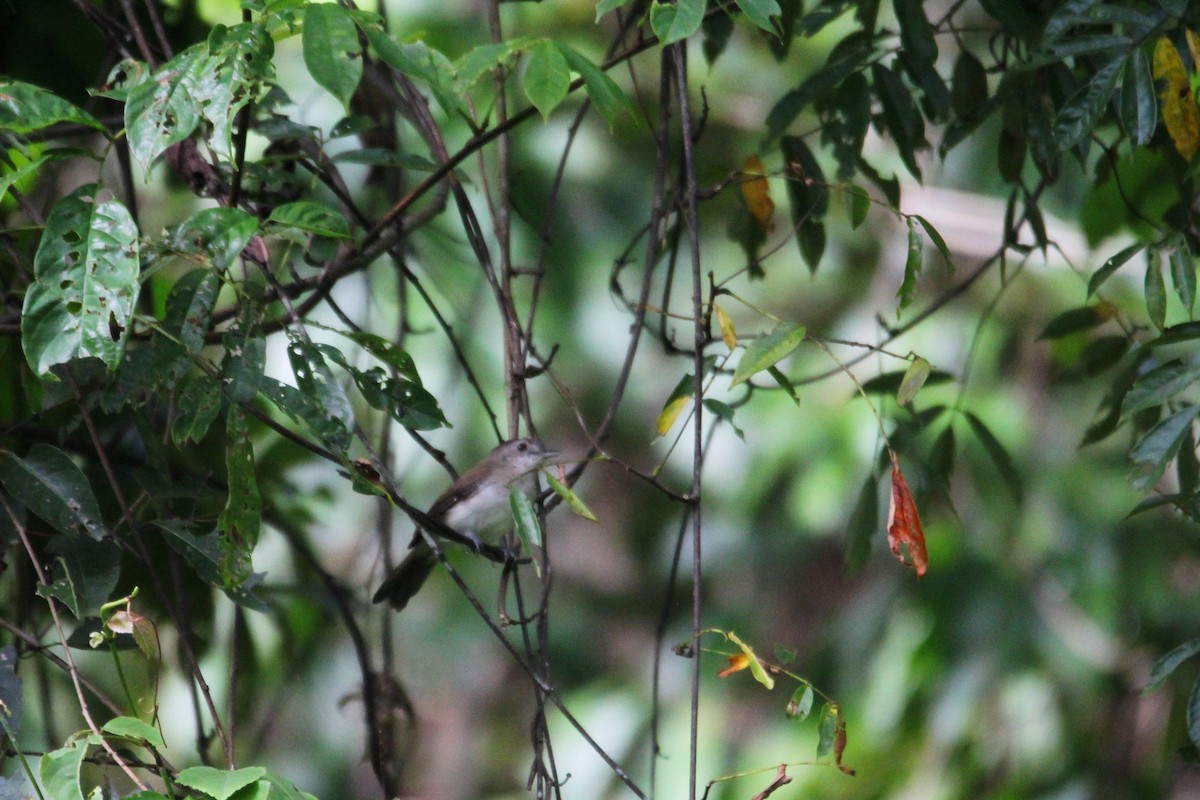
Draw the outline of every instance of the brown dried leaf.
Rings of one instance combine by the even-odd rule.
[[[889,449],[892,462],[892,487],[888,518],[888,545],[902,565],[914,567],[918,579],[926,573],[928,561],[924,535],[916,506],[901,469],[898,454]]]

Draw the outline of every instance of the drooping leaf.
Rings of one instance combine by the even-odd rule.
[[[968,51],[964,50],[956,60],[951,81],[951,104],[956,116],[961,119],[971,119],[977,110],[987,98],[988,87],[986,71],[981,61]]]
[[[1121,410],[1122,415],[1129,415],[1145,409],[1165,404],[1200,379],[1200,358],[1192,358],[1187,361],[1173,360],[1153,368],[1138,377],[1125,395]]]
[[[133,742],[160,748],[165,747],[165,743],[160,732],[156,728],[142,720],[134,717],[121,716],[109,720],[101,728],[102,732]]]
[[[775,381],[778,386],[783,389],[796,406],[800,406],[800,399],[793,383],[784,373],[775,366],[767,367],[767,372]]]
[[[71,535],[83,535],[98,541],[106,536],[106,530],[98,503],[84,474],[64,452],[50,445],[38,443],[22,459],[10,452],[0,450],[0,482],[8,492],[27,508],[61,533]]]
[[[249,552],[257,541],[261,523],[262,505],[255,468],[253,448],[251,442],[245,413],[239,407],[230,407],[227,418],[226,468],[229,494],[227,504],[220,517],[220,527],[224,534],[223,542],[228,542],[239,551]],[[229,574],[223,570],[223,576]]]
[[[1020,504],[1023,499],[1023,485],[1020,474],[1006,449],[983,422],[973,413],[967,411],[966,416],[973,433],[980,442],[996,467],[1007,489],[1016,503]]]
[[[1190,249],[1185,238],[1181,235],[1171,239],[1174,246],[1169,257],[1169,265],[1175,291],[1190,319],[1195,303],[1197,286],[1196,265]]]
[[[577,494],[568,486],[559,480],[547,470],[542,472],[551,488],[562,498],[567,505],[576,515],[593,522],[598,522],[597,517]]]
[[[1200,117],[1185,66],[1174,44],[1164,35],[1157,42],[1153,55],[1152,70],[1153,78],[1162,84],[1160,97],[1163,122],[1179,154],[1186,162],[1190,162],[1200,144]]]
[[[818,726],[818,741],[816,749],[816,757],[820,759],[830,754],[832,751],[840,714],[838,707],[834,704],[826,701],[821,709]]]
[[[704,407],[722,421],[728,424],[740,440],[745,441],[745,436],[743,431],[738,427],[734,421],[734,409],[727,404],[718,400],[706,398],[703,402]]]
[[[7,734],[9,741],[20,741],[24,705],[22,680],[16,671],[18,657],[15,645],[9,644],[0,649],[0,713],[3,717],[0,734]]]
[[[1147,265],[1144,284],[1144,294],[1147,313],[1152,324],[1161,331],[1164,331],[1166,310],[1166,294],[1165,285],[1161,269],[1160,256],[1158,250],[1150,250],[1147,254]]]
[[[1135,145],[1142,146],[1150,142],[1158,123],[1158,104],[1149,60],[1141,49],[1135,49],[1130,55],[1123,74],[1119,108],[1122,127]]]
[[[1092,132],[1113,94],[1118,76],[1125,63],[1125,56],[1123,52],[1096,72],[1085,85],[1079,88],[1059,111],[1054,123],[1053,134],[1054,141],[1059,150],[1069,150]]]
[[[1130,459],[1139,466],[1139,473],[1132,482],[1140,490],[1147,490],[1157,482],[1170,462],[1176,455],[1189,429],[1200,410],[1200,405],[1191,405],[1175,413],[1155,426],[1143,436],[1130,452]]]
[[[879,63],[874,63],[871,68],[872,78],[882,106],[884,120],[903,163],[913,177],[921,181],[921,171],[916,161],[916,151],[927,145],[924,136],[924,123],[909,91],[898,74]]]
[[[650,19],[651,27],[661,44],[665,46],[689,37],[698,30],[702,22],[706,8],[706,0],[678,0],[673,3],[666,3],[659,0],[653,0],[650,10]]]
[[[908,370],[906,369],[881,374],[863,383],[862,388],[868,394],[897,394]],[[924,385],[931,386],[949,382],[955,378],[952,374],[943,370],[931,370],[929,375],[926,379]]]
[[[861,67],[867,52],[856,52],[841,58],[833,59],[806,79],[795,89],[788,92],[780,98],[768,114],[766,120],[767,133],[765,138],[768,142],[774,140],[787,130],[799,115],[821,94],[839,85]]]
[[[203,115],[212,125],[211,146],[224,157],[233,161],[232,135],[235,120],[244,106],[262,98],[274,77],[274,42],[265,26],[251,22],[245,22],[229,27],[218,25],[212,29],[207,41],[207,57],[196,61],[191,71],[195,74],[195,96]]]
[[[1144,245],[1136,244],[1127,247],[1111,257],[1093,274],[1089,281],[1087,295],[1091,296],[1106,280],[1135,255],[1144,249]]]
[[[928,558],[923,530],[915,503],[900,466],[899,457],[894,451],[890,451],[892,464],[891,481],[891,496],[887,526],[889,547],[901,564],[912,567],[919,579],[925,574],[928,564]]]
[[[39,594],[53,596],[63,602],[77,618],[81,619],[96,612],[102,604],[108,601],[118,581],[120,570],[120,553],[112,539],[98,541],[78,536],[61,536],[51,540],[48,548],[57,558],[54,578],[48,587],[39,587]]]
[[[774,689],[775,680],[768,672],[751,647],[731,631],[726,634],[731,641],[739,647],[748,661],[749,668],[755,679],[769,690]]]
[[[943,258],[949,271],[953,273],[955,270],[947,244],[941,235],[927,219],[920,215],[913,215],[912,219],[916,220],[924,230],[926,234],[934,244]]]
[[[43,129],[59,123],[76,123],[102,132],[105,126],[90,114],[45,89],[21,81],[3,80],[0,84],[0,131],[22,134]]]
[[[1142,691],[1149,692],[1159,688],[1175,671],[1180,665],[1200,652],[1200,639],[1194,639],[1177,646],[1154,663],[1150,671],[1149,677]]]
[[[627,94],[601,69],[586,57],[562,42],[554,42],[566,59],[571,69],[580,75],[589,98],[596,107],[611,129],[623,112],[634,119],[634,106]]]
[[[735,26],[732,15],[728,14],[707,15],[701,27],[703,35],[702,50],[710,68],[725,50],[732,36]]]
[[[251,767],[235,770],[220,770],[205,766],[184,768],[175,778],[179,784],[201,792],[217,800],[228,800],[240,790],[256,782],[266,774],[266,769],[261,767]]]
[[[878,498],[878,482],[873,472],[867,478],[860,491],[847,526],[847,541],[844,565],[847,572],[852,574],[861,570],[868,560],[871,549],[871,540],[876,534],[879,517]]]
[[[751,343],[739,361],[730,384],[730,389],[748,380],[755,374],[776,364],[797,348],[804,338],[806,330],[805,326],[781,322],[770,333],[759,336]]]
[[[842,193],[846,199],[849,217],[852,229],[857,229],[865,220],[870,208],[870,197],[866,190],[856,185],[851,185]]]
[[[665,403],[656,420],[656,430],[659,436],[664,436],[671,429],[683,410],[693,401],[694,387],[694,377],[690,374],[686,374],[678,383]]]
[[[363,61],[357,28],[348,10],[335,3],[307,4],[302,32],[303,58],[308,71],[317,84],[329,91],[348,110],[351,97],[359,85],[363,72]]]
[[[215,379],[203,374],[188,376],[177,399],[174,418],[171,423],[171,436],[176,446],[181,445],[188,441],[197,442],[204,438],[211,424],[216,420],[221,408],[220,383]]]
[[[778,18],[782,13],[782,9],[776,0],[736,0],[738,6],[750,21],[759,28],[769,33],[779,35],[778,25],[772,22],[772,18]]]
[[[1200,677],[1193,682],[1188,698],[1185,717],[1188,736],[1191,741],[1193,747],[1200,747]]]
[[[518,486],[513,486],[509,491],[509,505],[513,517],[515,530],[528,552],[535,554],[532,560],[536,574],[541,578],[541,566],[537,551],[543,547],[542,532],[536,511],[531,501]]]
[[[896,396],[897,403],[901,406],[908,405],[920,390],[930,375],[931,371],[931,364],[924,357],[915,357],[905,372]]]
[[[332,238],[347,238],[349,234],[349,225],[346,219],[328,207],[312,201],[297,201],[277,206],[272,212],[268,221],[282,226],[294,228]]]
[[[915,296],[916,284],[923,266],[923,240],[917,228],[917,223],[913,217],[907,217],[907,224],[908,228],[906,258],[903,279],[897,294],[899,301],[897,312],[898,316],[911,303]]]
[[[85,185],[59,202],[50,213],[34,261],[34,279],[25,296],[21,322],[22,344],[30,367],[39,376],[46,377],[53,366],[84,357],[98,357],[113,369],[120,363],[139,290],[138,230],[128,210],[115,199],[100,200],[96,185]]]
[[[754,154],[747,158],[743,165],[742,171],[747,177],[741,181],[740,186],[743,199],[751,215],[765,233],[770,233],[774,228],[773,217],[775,205],[770,196],[769,185],[765,175],[765,169],[758,155]]]
[[[811,272],[815,272],[825,249],[826,238],[823,220],[828,208],[828,189],[824,175],[814,155],[800,137],[785,136],[779,141],[789,178],[787,187],[793,225],[796,229],[801,255]]]
[[[937,60],[938,50],[931,26],[924,12],[922,0],[895,0],[894,7],[900,30],[901,50],[918,60],[930,64]]]
[[[841,773],[852,776],[856,775],[856,770],[844,764],[843,759],[844,751],[847,744],[847,735],[846,724],[844,719],[839,718],[835,731],[833,748],[834,762]]]
[[[538,109],[544,120],[548,118],[550,114],[566,97],[570,84],[570,72],[568,62],[559,47],[551,40],[543,39],[531,48],[523,79],[523,87],[528,98],[533,106]]]

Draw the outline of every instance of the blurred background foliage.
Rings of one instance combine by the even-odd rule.
[[[1165,477],[1135,489],[1129,451],[1161,417],[1129,419],[1104,438],[1093,435],[1114,390],[1150,368],[1144,345],[1173,324],[1181,337],[1158,360],[1194,358],[1190,311],[1170,289],[1163,323],[1146,310],[1143,255],[1105,281],[1098,302],[1088,280],[1122,248],[1180,237],[1193,249],[1193,174],[1162,122],[1143,138],[1122,126],[1120,91],[1080,112],[1095,115],[1074,143],[1062,147],[1061,111],[1123,45],[1115,40],[1055,50],[1046,27],[1058,19],[1060,42],[1124,35],[1148,60],[1161,36],[1177,44],[1195,80],[1186,39],[1197,23],[1188,4],[1144,3],[780,3],[813,28],[777,38],[719,9],[687,42],[690,97],[699,121],[695,149],[703,269],[738,296],[717,298],[745,340],[774,327],[766,312],[822,338],[855,379],[810,341],[778,364],[796,387],[797,403],[763,374],[749,395],[718,374],[707,397],[735,406],[733,425],[705,412],[703,625],[732,632],[836,701],[846,726],[845,776],[826,754],[817,764],[818,714],[799,722],[784,714],[796,683],[781,676],[770,693],[745,671],[716,677],[738,648],[713,636],[702,638],[698,780],[747,773],[711,787],[710,798],[753,797],[785,762],[792,780],[776,797],[905,798],[1186,798],[1200,795],[1188,710],[1197,664],[1186,663],[1156,691],[1142,692],[1157,659],[1197,634],[1200,575],[1195,519],[1194,436]],[[78,668],[112,697],[130,696],[146,720],[153,705],[174,766],[213,759],[209,710],[200,710],[179,639],[189,637],[243,765],[262,764],[318,797],[378,798],[362,718],[363,671],[313,559],[348,592],[372,658],[384,660],[417,716],[394,709],[404,793],[435,798],[521,795],[531,760],[529,681],[442,573],[401,616],[367,603],[382,571],[381,534],[404,548],[412,523],[377,497],[355,493],[344,471],[257,423],[250,424],[264,519],[252,560],[263,610],[246,610],[189,573],[158,539],[148,545],[185,599],[190,631],[175,630],[138,559],[126,554],[112,600],[139,588],[138,609],[159,624],[161,663],[76,652]],[[581,96],[513,128],[509,171],[514,265],[545,263],[533,335],[566,397],[545,376],[530,378],[530,406],[543,440],[573,456],[587,452],[589,428],[605,413],[627,347],[651,202],[662,49],[644,22],[645,49],[608,72],[633,101],[611,124],[594,112],[572,131]],[[600,521],[595,524],[555,508],[545,521],[554,574],[547,658],[564,703],[642,788],[677,797],[688,783],[689,662],[671,650],[692,636],[687,579],[671,580],[681,509],[629,469],[595,462],[574,487]],[[673,388],[692,368],[686,244],[654,281],[646,330],[606,451],[684,493],[692,475],[687,414],[662,438],[654,426]],[[462,469],[496,444],[492,424],[432,315],[388,265],[344,276],[330,295],[351,320],[386,338],[404,324],[405,348],[452,426],[424,435]],[[113,52],[81,9],[116,16],[138,4],[9,0],[0,32],[0,75],[51,89],[119,131],[120,107],[88,96],[110,73]],[[3,448],[23,458],[35,441],[70,451],[95,488],[106,482],[62,387],[39,386],[20,350],[19,306],[40,228],[10,192],[2,204],[9,303],[3,338]],[[457,215],[440,214],[403,249],[457,336],[504,428],[502,324]],[[20,632],[61,654],[15,533],[5,529],[4,627],[21,652],[24,751],[52,750],[81,725],[70,682]],[[915,9],[936,27],[934,67],[947,98],[905,73],[921,134],[905,148],[878,94],[883,78],[832,93],[770,133],[781,99],[853,46],[873,7],[878,64],[923,45],[897,18]],[[591,0],[499,4],[503,35],[553,37],[600,63],[619,23],[647,3],[599,14]],[[382,8],[398,41],[422,41],[453,59],[492,39],[485,2],[405,2]],[[287,120],[316,129],[330,155],[362,149],[360,138],[330,136],[346,109],[306,69],[300,36],[277,35],[273,62]],[[888,464],[879,422],[857,389],[863,383],[918,498],[929,549],[929,572],[919,581],[892,557],[885,542]],[[819,264],[801,254],[788,210],[791,172],[775,141],[784,130],[805,140],[824,178],[804,187],[828,198]],[[375,443],[391,427],[391,467],[405,498],[424,507],[446,486],[446,473],[385,416],[356,400],[356,416]],[[625,797],[628,792],[555,710],[546,711],[564,796]],[[134,174],[141,235],[152,240],[208,205],[162,164]],[[155,2],[176,50],[244,17],[234,0]],[[18,189],[41,212],[97,174],[118,188],[116,159],[52,164]],[[878,181],[848,167],[824,132],[863,103],[873,121],[860,146]],[[209,489],[228,478],[223,430],[169,457]],[[770,232],[757,227],[739,190],[749,156],[760,155],[776,210]],[[462,181],[481,216],[498,195],[495,144],[461,164]],[[918,226],[925,259],[910,305],[899,314],[897,293],[911,267],[909,216],[915,213],[942,236],[952,265]],[[391,203],[367,165],[339,162],[356,202],[376,217]],[[105,438],[142,487],[151,485],[138,449],[120,450],[126,418],[98,410]],[[901,408],[894,387],[915,354],[942,373]],[[500,571],[495,564],[455,553],[450,558],[488,604]],[[159,313],[182,268],[166,260],[142,288]],[[294,385],[282,334],[267,339],[266,374]],[[474,135],[465,118],[439,112],[438,123],[452,154]],[[494,89],[486,76],[472,91],[479,119],[495,120]],[[270,164],[269,137],[251,134],[246,159]],[[870,193],[865,221],[853,219],[850,184]],[[332,193],[302,176],[303,194],[334,206]],[[510,79],[509,108],[523,107],[519,64]],[[338,315],[321,305],[308,319],[340,327]],[[567,140],[573,140],[558,194],[551,193]],[[120,517],[114,498],[97,488],[107,520]],[[1063,313],[1088,307],[1095,318],[1077,326]],[[1172,502],[1131,515],[1142,500],[1159,496]],[[19,765],[8,749],[4,771],[19,786]],[[515,289],[518,309],[531,302],[527,280]],[[682,175],[675,130],[669,170]],[[312,328],[313,338],[343,347],[346,341]],[[11,136],[6,174],[20,164]],[[400,149],[425,153],[410,132]],[[725,356],[718,331],[707,355]]]

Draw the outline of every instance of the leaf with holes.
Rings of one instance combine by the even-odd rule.
[[[357,88],[363,73],[363,62],[357,29],[348,11],[335,3],[313,3],[306,6],[302,34],[303,56],[306,67],[317,84],[326,89],[348,109],[351,97]]]
[[[232,27],[216,26],[209,35],[207,42],[207,57],[196,60],[190,72],[195,76],[195,97],[202,115],[212,126],[211,146],[223,157],[233,160],[232,133],[235,119],[243,107],[262,98],[274,78],[274,42],[264,26],[254,23],[241,23]]]
[[[202,44],[184,50],[158,69],[150,79],[137,84],[130,90],[124,109],[124,123],[131,153],[144,171],[148,170],[152,162],[169,147],[191,136],[201,121],[200,106],[197,97],[197,63],[204,60],[206,52]]]
[[[25,296],[21,321],[22,343],[30,367],[40,377],[56,380],[49,372],[52,367],[82,357],[98,357],[112,369],[120,364],[139,289],[138,229],[127,209],[115,199],[99,200],[96,185],[85,185],[59,202],[50,213],[34,261],[34,279]]]
[[[226,270],[232,266],[258,230],[258,219],[240,209],[217,207],[198,211],[177,227],[172,240],[173,246],[181,252],[208,257],[217,269]]]

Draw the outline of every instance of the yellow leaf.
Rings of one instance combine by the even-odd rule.
[[[770,233],[774,227],[772,218],[775,206],[769,195],[769,187],[765,175],[765,170],[761,161],[757,155],[752,155],[744,162],[743,171],[750,177],[742,182],[741,186],[743,198],[751,214],[765,232]]]
[[[681,379],[664,405],[656,421],[656,429],[659,436],[665,436],[683,411],[693,399],[694,380],[692,375],[688,374]]]
[[[725,310],[714,302],[714,309],[722,335],[723,341],[730,350],[734,349],[737,344],[737,337],[733,322]]]
[[[737,635],[730,631],[725,635],[742,650],[742,655],[746,658],[748,667],[756,680],[770,690],[774,687],[774,679],[767,671],[751,647],[740,639]]]
[[[1180,155],[1189,163],[1200,145],[1200,118],[1190,85],[1189,78],[1181,58],[1173,43],[1166,37],[1161,37],[1156,45],[1153,57],[1153,77],[1164,83],[1161,95],[1163,121]]]

